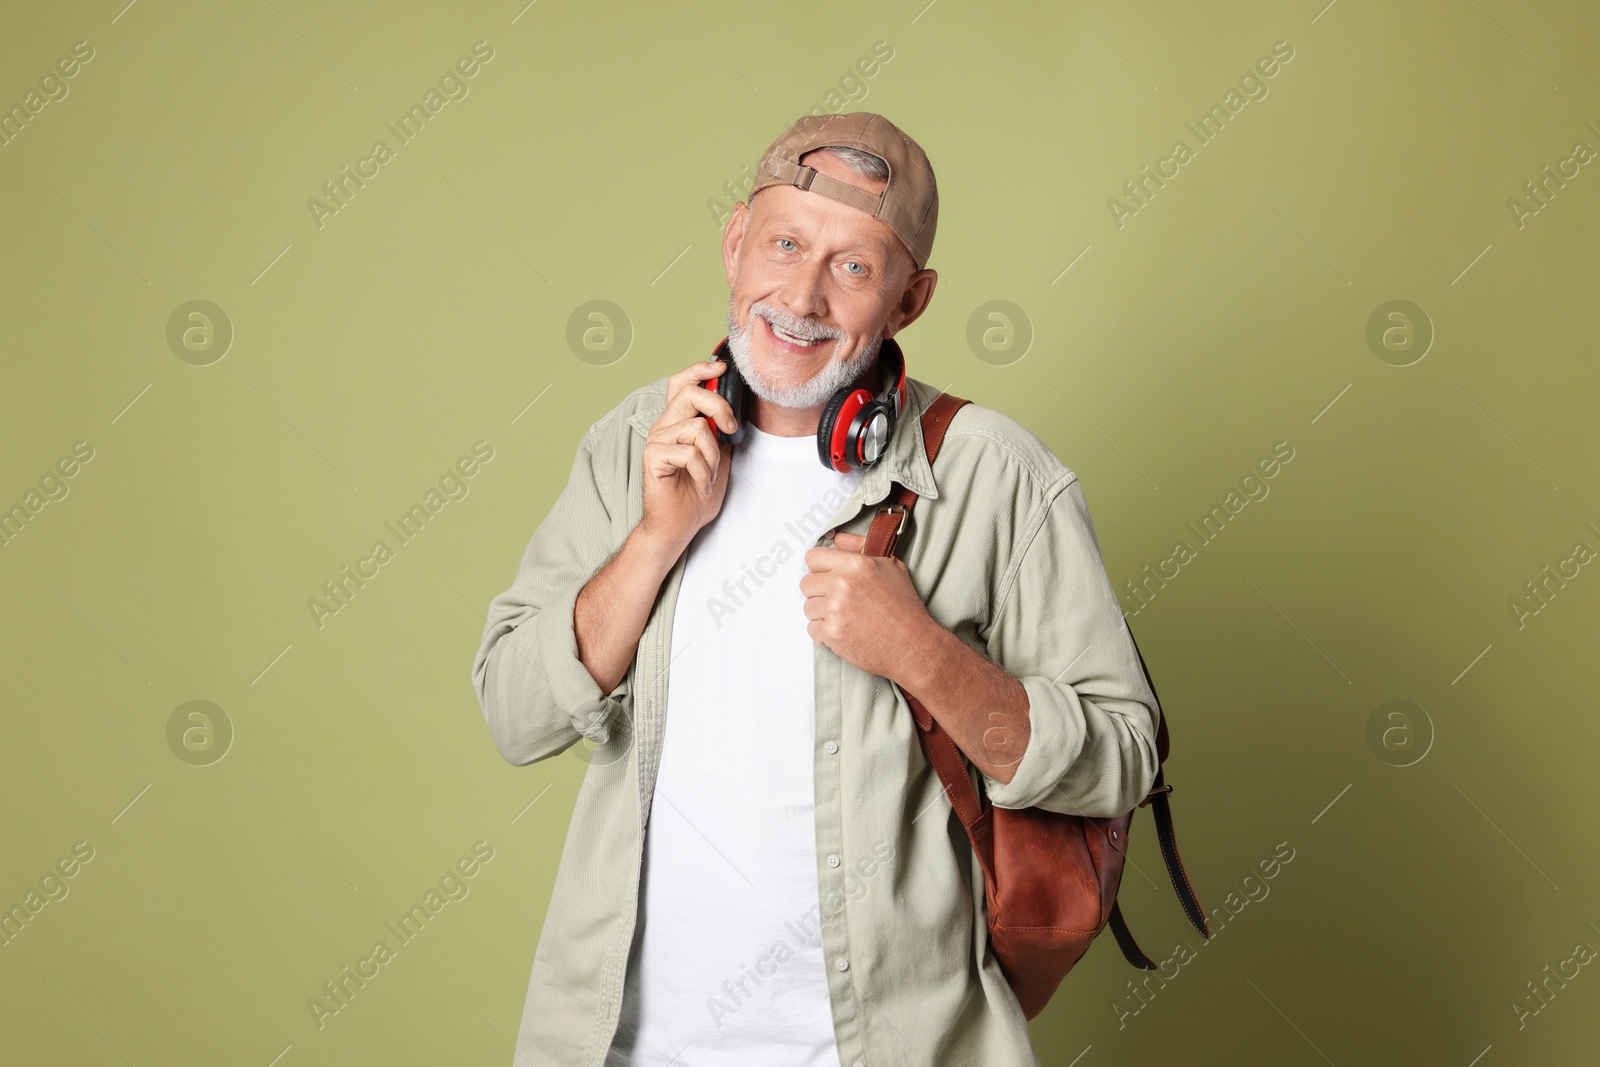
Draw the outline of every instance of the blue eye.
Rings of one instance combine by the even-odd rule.
[[[787,245],[793,246],[793,242],[787,238],[778,238],[777,242],[780,246]],[[792,250],[792,246],[791,248],[783,248],[782,250],[787,251]]]
[[[865,267],[855,261],[851,261],[846,264],[847,268],[852,267],[857,268],[857,270],[850,272],[859,275],[865,273]]]

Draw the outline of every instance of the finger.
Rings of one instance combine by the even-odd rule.
[[[700,384],[703,380],[715,377],[716,373],[708,373],[670,395],[666,406],[657,424],[669,424],[700,415],[712,416],[725,433],[733,433],[737,428],[731,405],[714,390]]]
[[[720,470],[723,453],[714,437],[709,423],[699,417],[668,425],[661,430],[659,439],[664,443],[678,444],[685,443],[694,445],[706,460],[714,480]]]
[[[670,403],[677,393],[688,387],[704,388],[699,384],[706,379],[717,377],[723,370],[723,362],[715,360],[704,360],[691,364],[670,376],[668,380],[666,399]]]
[[[705,388],[706,381],[716,378],[726,371],[727,362],[719,360],[705,360],[690,365],[669,378],[665,406],[657,424],[687,418],[697,410],[683,404],[682,399],[685,395],[706,394],[716,397],[715,389]],[[731,416],[731,406],[727,409]]]
[[[710,496],[713,490],[714,471],[697,446],[693,444],[680,444],[672,447],[681,450],[682,468],[688,471],[702,495]]]
[[[711,493],[711,471],[699,449],[688,443],[663,444],[660,449],[660,461],[655,469],[658,476],[670,475],[680,469],[688,472],[703,496]]]
[[[813,572],[825,572],[837,570],[846,560],[850,554],[839,548],[827,546],[815,546],[807,551],[804,558],[809,570]]]
[[[863,552],[867,539],[865,535],[856,534],[844,531],[835,531],[833,538],[835,547],[849,553],[859,553]]]

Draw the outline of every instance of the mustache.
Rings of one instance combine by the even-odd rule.
[[[746,333],[753,329],[755,316],[760,315],[773,325],[795,336],[810,340],[840,339],[845,335],[841,329],[798,318],[770,305],[759,302],[752,304],[745,328]]]

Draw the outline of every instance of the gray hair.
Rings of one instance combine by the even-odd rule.
[[[886,181],[890,178],[889,166],[883,158],[873,153],[845,146],[821,146],[813,151],[827,152],[837,157],[855,172],[870,179]],[[900,257],[906,264],[910,273],[914,273],[916,268],[909,252],[901,243],[899,247]]]
[[[887,162],[875,154],[861,150],[844,146],[824,146],[816,150],[833,154],[857,173],[875,180],[888,181],[890,174]]]

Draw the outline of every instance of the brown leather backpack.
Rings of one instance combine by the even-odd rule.
[[[973,778],[965,756],[914,695],[902,691],[915,718],[926,757],[940,777],[955,812],[965,828],[983,872],[989,945],[1028,1019],[1039,1015],[1066,975],[1107,923],[1130,964],[1151,971],[1158,966],[1139,949],[1124,921],[1117,900],[1133,811],[1111,818],[1068,815],[1039,808],[995,808]],[[1165,713],[1160,716],[1157,741],[1158,769],[1151,791],[1137,806],[1152,804],[1159,843],[1172,884],[1191,923],[1204,938],[1211,937],[1203,910],[1183,868],[1176,844],[1168,798],[1173,786],[1165,784],[1160,766],[1169,754]],[[878,509],[869,529],[863,554],[891,556],[918,495],[895,482],[888,502]],[[930,466],[957,410],[970,401],[942,393],[922,416],[923,433]],[[1150,676],[1134,643],[1148,683]]]

